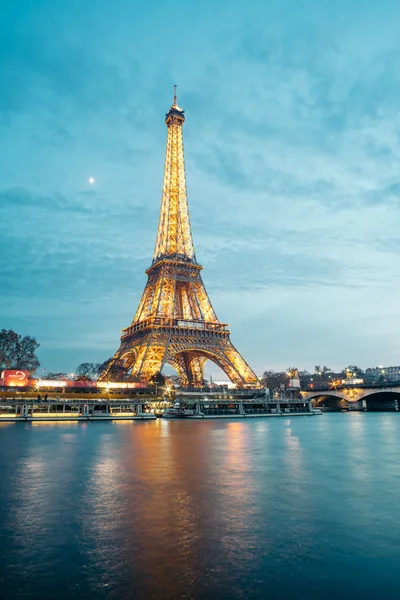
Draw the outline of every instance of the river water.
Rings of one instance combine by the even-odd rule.
[[[221,599],[400,598],[400,413],[338,413],[312,417],[235,420],[80,423],[44,424],[4,424],[0,425],[0,595],[3,600],[41,599]]]

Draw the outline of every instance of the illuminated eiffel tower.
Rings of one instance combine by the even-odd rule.
[[[191,230],[187,198],[182,129],[185,118],[183,109],[178,106],[175,87],[174,101],[165,118],[168,131],[161,206],[157,237],[152,264],[146,272],[148,280],[136,313],[130,326],[122,331],[120,347],[106,369],[101,375],[100,380],[109,380],[114,367],[121,364],[134,378],[147,382],[168,363],[177,371],[183,386],[203,386],[203,366],[208,359],[220,367],[236,386],[258,386],[258,378],[229,340],[229,326],[218,320],[210,301],[200,274],[202,268],[196,260]]]

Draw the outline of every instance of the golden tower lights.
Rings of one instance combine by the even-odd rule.
[[[258,386],[258,378],[230,341],[228,325],[218,320],[210,301],[200,274],[202,268],[196,260],[191,230],[187,197],[182,129],[185,119],[184,110],[178,106],[175,86],[173,103],[165,118],[168,131],[159,224],[152,265],[147,271],[148,280],[136,313],[130,326],[122,331],[120,347],[104,372],[100,375],[100,381],[109,379],[116,365],[122,365],[133,377],[146,382],[167,363],[174,367],[180,377],[182,385],[203,386],[203,365],[208,359],[218,365],[237,386]]]

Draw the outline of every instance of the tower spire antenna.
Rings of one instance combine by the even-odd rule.
[[[177,106],[177,86],[175,83],[174,88],[174,97],[173,106]]]

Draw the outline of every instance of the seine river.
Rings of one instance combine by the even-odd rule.
[[[337,413],[324,416],[249,420],[127,422],[123,423],[1,424],[0,431],[0,597],[5,600],[38,599],[221,599],[400,598],[400,413]]]

